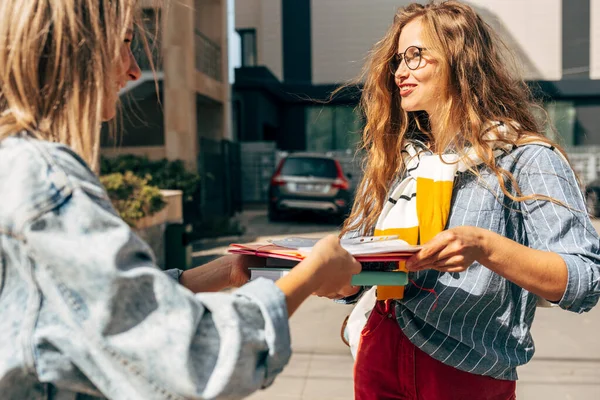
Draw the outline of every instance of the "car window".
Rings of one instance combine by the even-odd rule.
[[[288,176],[309,176],[336,179],[337,175],[337,169],[334,160],[321,158],[310,158],[289,158],[285,161],[281,171],[281,175]]]

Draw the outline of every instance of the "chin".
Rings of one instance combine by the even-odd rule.
[[[420,111],[421,109],[421,108],[413,106],[414,105],[407,105],[401,104],[401,108],[406,112],[411,112]]]
[[[116,108],[112,108],[108,110],[104,109],[102,112],[102,122],[107,122],[115,118],[116,114]]]

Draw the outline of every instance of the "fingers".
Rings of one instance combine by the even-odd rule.
[[[240,267],[245,268],[253,268],[264,267],[266,264],[266,258],[253,256],[251,255],[237,255],[238,257]]]
[[[410,271],[415,271],[427,269],[432,269],[437,270],[441,272],[461,272],[465,270],[472,264],[472,260],[466,259],[463,254],[458,254],[452,256],[430,262],[432,263],[423,264],[417,268],[412,267]]]
[[[449,242],[447,235],[444,235],[445,231],[436,236],[422,247],[422,249],[407,260],[406,267],[410,270],[417,270],[422,266],[429,265],[441,258],[440,253],[448,246]]]
[[[348,296],[345,296],[338,293],[325,293],[315,292],[312,294],[318,297],[326,298],[334,300],[338,300]]]
[[[360,286],[348,286],[343,288],[336,292],[325,292],[317,291],[312,294],[319,297],[323,297],[335,300],[337,300],[355,295],[360,290]]]
[[[351,265],[351,273],[354,275],[360,273],[362,270],[362,264],[359,262],[353,257],[352,256],[353,261]]]
[[[360,290],[360,286],[356,286],[352,285],[341,289],[342,290],[339,290],[338,294],[343,297],[348,297],[356,294]]]

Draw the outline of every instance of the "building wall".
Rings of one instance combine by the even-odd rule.
[[[272,73],[279,79],[283,79],[282,52],[282,34],[281,29],[282,25],[281,4],[281,0],[236,0],[235,7],[235,25],[236,29],[252,28],[256,29],[257,62],[260,65],[268,66]]]
[[[299,149],[310,145],[307,125],[312,123],[303,114],[310,105],[297,100],[311,94],[318,99],[326,98],[331,88],[356,78],[360,73],[370,49],[385,33],[392,23],[397,8],[408,4],[413,0],[236,0],[236,28],[256,28],[258,65],[267,67],[282,82],[281,91],[296,96],[296,100],[284,99],[278,103],[281,109],[280,129],[282,137],[277,143],[288,149]],[[494,30],[511,51],[520,74],[535,87],[539,83],[545,107],[550,115],[550,123],[558,128],[559,139],[565,146],[577,145],[600,144],[600,46],[600,0],[466,0]],[[247,107],[261,108],[248,97]],[[265,9],[280,17],[265,18]],[[251,137],[260,137],[260,131],[258,126]],[[271,57],[265,57],[265,49],[271,50]],[[309,50],[306,57],[302,54],[307,46]],[[267,39],[276,45],[267,46]]]
[[[312,0],[312,35],[313,83],[318,84],[343,82],[354,78],[359,74],[369,50],[385,33],[392,23],[396,9],[412,2],[408,0],[380,0],[376,2],[366,2],[362,0]],[[561,78],[561,0],[473,0],[469,3],[475,7],[482,17],[493,27],[516,54],[518,63],[527,79],[540,80],[557,80]]]
[[[214,42],[216,43],[220,43],[222,36],[222,29],[223,22],[221,18],[221,6],[222,8],[221,0],[194,0],[194,5],[196,17],[195,20],[195,29],[201,32]]]
[[[262,40],[258,47],[262,47],[263,63],[268,66],[274,75],[279,79],[283,79],[282,48],[281,21],[282,20],[281,9],[281,0],[263,0],[261,9],[262,31]]]
[[[600,0],[591,0],[590,7],[590,30],[591,28],[590,37],[590,77],[593,79],[600,79]]]

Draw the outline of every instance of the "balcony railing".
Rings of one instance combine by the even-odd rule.
[[[222,77],[221,46],[215,43],[200,31],[196,30],[195,37],[196,68],[208,76],[218,81],[222,81]]]

